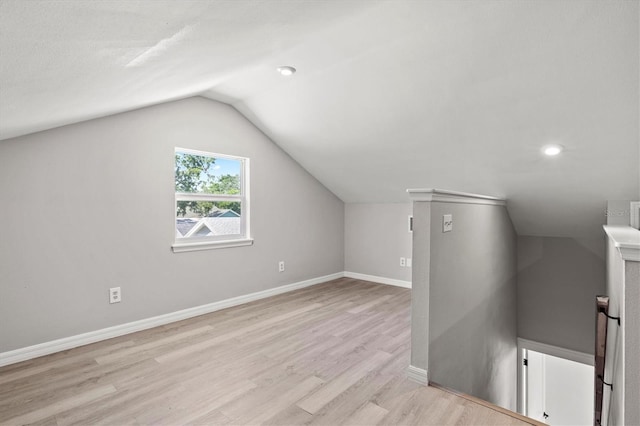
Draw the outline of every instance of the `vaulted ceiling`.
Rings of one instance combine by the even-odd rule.
[[[231,104],[345,202],[407,202],[406,188],[431,187],[506,197],[514,224],[521,235],[585,237],[599,235],[607,199],[640,199],[640,130],[639,1],[554,1],[320,0],[46,1],[0,0],[0,135],[3,139],[197,94]],[[546,158],[539,149],[550,142],[563,144],[566,150],[558,157]],[[279,65],[293,65],[299,71],[288,79],[275,72]]]

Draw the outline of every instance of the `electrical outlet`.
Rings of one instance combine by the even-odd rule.
[[[443,232],[451,232],[453,227],[453,223],[452,214],[446,214],[444,215],[443,216]]]
[[[114,288],[110,288],[109,291],[109,302],[110,304],[117,303],[121,302],[122,298],[121,297],[121,289],[120,287],[116,287]]]
[[[406,265],[406,259],[403,257],[401,257],[400,260],[400,265],[401,267],[405,267]]]
[[[411,258],[407,258],[406,261],[406,267],[412,267],[412,260]]]
[[[279,271],[280,272],[284,272],[285,270],[285,263],[284,261],[280,261],[278,265]]]

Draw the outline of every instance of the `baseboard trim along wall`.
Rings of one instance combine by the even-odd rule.
[[[10,351],[0,353],[0,367],[89,344],[139,331],[194,317],[265,298],[345,277],[345,272],[336,273],[294,283],[216,302],[140,320],[56,340]]]
[[[411,365],[407,369],[407,377],[411,380],[415,382],[425,386],[429,384],[428,377],[428,371],[424,369],[419,368]]]
[[[388,278],[370,275],[352,272],[344,271],[344,277],[356,279],[378,283],[406,288],[411,288],[411,281],[406,281]]]
[[[89,344],[186,319],[269,297],[345,277],[406,288],[411,288],[411,282],[345,271],[298,282],[224,300],[157,316],[60,339],[0,353],[0,367]]]

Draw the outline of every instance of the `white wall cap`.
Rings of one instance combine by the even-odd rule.
[[[608,236],[613,242],[615,247],[618,248],[622,258],[626,261],[636,261],[640,262],[640,231],[629,226],[625,226],[603,225],[604,230]]]
[[[407,189],[407,192],[412,200],[413,201],[444,202],[455,203],[478,204],[499,205],[503,206],[506,205],[506,199],[490,196],[454,191],[429,188],[424,188],[422,189]]]

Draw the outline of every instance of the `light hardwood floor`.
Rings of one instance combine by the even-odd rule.
[[[367,425],[380,424],[434,425],[457,424],[528,424],[518,419],[443,390],[417,385],[406,378],[410,346],[410,290],[349,279],[334,281],[171,324],[0,368],[0,424],[82,425],[97,424],[123,425],[128,424],[283,424]]]

